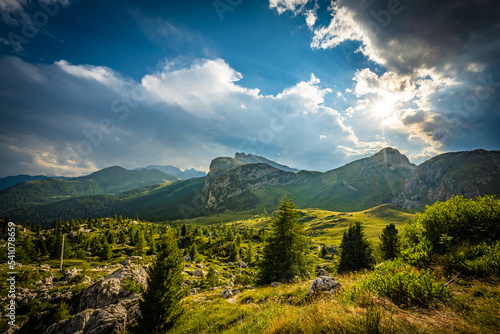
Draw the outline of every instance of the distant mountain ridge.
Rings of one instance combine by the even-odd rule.
[[[8,188],[17,184],[28,181],[36,181],[45,179],[49,178],[53,178],[67,180],[71,179],[71,177],[51,176],[39,175],[33,176],[22,174],[20,175],[13,176],[9,176],[2,178],[0,178],[0,191]]]
[[[153,184],[179,181],[179,178],[163,173],[155,169],[150,170],[136,171],[127,170],[118,166],[113,166],[93,173],[89,175],[66,180],[51,178],[33,181],[29,181],[21,183],[0,191],[0,214],[4,214],[10,211],[23,208],[27,206],[51,203],[74,197],[103,194],[116,194],[133,189],[148,186]]]
[[[142,170],[147,169],[145,170],[155,169],[167,174],[177,177],[177,178],[185,180],[193,178],[204,177],[208,174],[203,171],[198,171],[193,168],[183,171],[177,167],[169,165],[148,165],[150,166],[133,169],[136,170]]]
[[[300,170],[283,165],[263,157],[255,155],[242,153],[236,153],[234,159],[239,161],[243,163],[244,164],[252,164],[263,163],[278,169],[289,172],[299,172]]]
[[[354,161],[344,166],[325,172],[304,171],[294,172],[285,171],[265,163],[245,163],[236,158],[222,157],[214,159],[211,163],[209,172],[206,177],[180,181],[169,184],[133,189],[120,194],[79,197],[41,206],[32,206],[9,212],[9,216],[21,220],[37,221],[46,223],[55,219],[70,219],[75,213],[79,216],[102,216],[118,214],[153,220],[172,220],[233,211],[270,212],[276,207],[284,194],[292,198],[299,208],[316,208],[335,211],[360,211],[385,203],[391,203],[406,209],[419,210],[437,200],[444,201],[457,194],[472,198],[483,194],[500,194],[500,151],[477,151],[447,153],[435,157],[418,166],[411,163],[408,158],[393,148],[386,148],[372,156]]]

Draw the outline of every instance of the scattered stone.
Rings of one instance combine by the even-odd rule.
[[[45,277],[44,281],[42,282],[46,285],[52,285],[53,283],[53,279],[55,278],[55,274],[50,274],[49,276]]]
[[[283,285],[281,282],[272,282],[271,285],[271,287],[277,287]]]
[[[231,292],[234,296],[235,295],[240,293],[242,292],[238,289],[232,289]]]
[[[49,270],[51,269],[50,265],[46,264],[42,264],[41,266],[40,264],[40,271],[45,272],[51,271]]]
[[[78,275],[78,272],[76,268],[72,268],[74,269],[68,269],[64,271],[63,278],[64,281],[68,281],[72,279],[74,277]]]
[[[189,279],[186,279],[184,282],[184,284],[189,285],[193,284],[192,283]]]
[[[183,257],[183,261],[186,262],[190,262],[191,260],[190,256],[188,255],[187,255]]]
[[[190,268],[191,268],[192,264],[191,266],[191,263],[187,263],[186,262],[185,267]]]
[[[192,288],[190,291],[191,295],[193,295],[197,293],[198,292],[198,288]]]
[[[232,276],[232,275],[225,273],[224,273],[221,275],[225,278],[231,278]]]
[[[204,269],[205,267],[204,268],[203,264],[199,263],[195,265],[197,266],[196,267],[200,269]]]
[[[215,276],[219,276],[219,271],[218,270],[214,270],[214,272]]]
[[[231,290],[227,289],[222,291],[221,292],[221,296],[226,299],[227,299],[233,296],[233,294]]]
[[[331,292],[341,288],[341,284],[331,277],[329,276],[321,276],[313,280],[309,288],[309,295],[313,295],[320,292]]]
[[[121,265],[127,265],[132,262],[134,262],[138,260],[142,260],[144,258],[141,256],[131,256],[129,257],[121,263],[123,264]]]
[[[197,269],[193,272],[192,276],[197,277],[202,277],[203,275],[203,271],[201,269]]]

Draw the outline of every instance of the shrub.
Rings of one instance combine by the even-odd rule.
[[[126,290],[137,293],[137,294],[141,294],[144,292],[144,288],[142,284],[128,277],[123,279],[123,286]]]
[[[61,301],[55,309],[54,312],[53,317],[54,323],[64,320],[70,317],[70,314],[68,309],[68,305],[63,301]]]
[[[500,200],[494,196],[490,196],[478,197],[476,200],[466,199],[461,196],[455,196],[445,202],[437,202],[433,205],[427,207],[425,212],[417,215],[417,219],[424,229],[424,235],[431,243],[433,250],[439,253],[445,253],[452,247],[465,242],[476,244],[486,241],[493,241],[500,240]]]
[[[453,254],[451,260],[451,265],[449,269],[454,269],[466,274],[480,276],[500,275],[500,242],[496,242],[490,245],[484,242],[480,244],[471,246],[465,244],[457,248]]]
[[[372,291],[389,298],[397,305],[408,307],[413,306],[428,307],[431,301],[435,299],[441,299],[450,297],[450,291],[441,283],[437,282],[435,277],[428,269],[424,270],[419,270],[399,260],[384,263],[368,274],[363,277],[352,289],[351,293],[353,297],[357,297],[366,290]]]

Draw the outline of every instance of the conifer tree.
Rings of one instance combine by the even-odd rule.
[[[364,232],[360,222],[357,222],[350,226],[347,231],[344,232],[343,238],[341,244],[341,254],[338,269],[339,272],[355,271],[358,270],[371,267],[372,259],[372,250],[369,243],[364,234]]]
[[[145,242],[144,235],[141,229],[137,233],[135,249],[134,251],[135,255],[142,256],[146,255],[145,254]]]
[[[252,242],[249,242],[248,245],[248,249],[247,247],[246,253],[244,257],[244,260],[249,264],[253,263],[255,260],[255,254],[254,247]]]
[[[219,282],[219,278],[217,276],[215,272],[215,268],[212,266],[210,266],[206,277],[206,283],[208,287],[213,287],[217,286]]]
[[[199,253],[197,249],[196,243],[193,243],[190,249],[189,255],[191,259],[191,261],[196,261],[200,258]]]
[[[263,251],[263,259],[260,265],[260,270],[259,283],[264,284],[268,284],[274,281],[289,282],[294,281],[296,276],[300,278],[305,278],[310,270],[309,245],[303,226],[298,223],[299,214],[295,211],[295,206],[292,200],[287,200],[286,196],[284,196],[279,207],[275,218],[271,221],[270,225],[271,229],[269,237],[266,238]]]
[[[99,253],[99,256],[101,260],[107,260],[111,259],[112,255],[112,249],[109,243],[106,241],[102,247]]]
[[[144,293],[143,298],[140,302],[140,307],[142,316],[139,320],[137,328],[139,333],[164,333],[173,326],[182,313],[181,299],[185,296],[185,291],[180,288],[183,281],[182,274],[183,267],[181,253],[177,245],[177,241],[169,231],[168,233],[162,236],[158,256],[154,261],[150,269],[150,274],[147,281],[148,287]]]
[[[385,227],[382,231],[382,235],[380,237],[380,247],[382,254],[384,260],[396,258],[399,254],[399,241],[398,232],[395,225],[392,223]]]

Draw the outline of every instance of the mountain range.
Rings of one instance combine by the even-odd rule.
[[[188,169],[183,171],[177,167],[169,165],[151,165],[141,168],[137,168],[133,170],[148,170],[155,169],[178,178],[185,180],[193,178],[203,177],[207,175],[207,173],[202,171],[195,170],[194,168]]]
[[[49,196],[54,187],[49,187],[40,182],[38,191],[47,194],[42,198],[56,201],[52,203],[25,200],[22,206],[6,200],[12,197],[25,198],[26,187],[12,187],[0,193],[0,214],[18,220],[26,220],[47,224],[59,219],[69,219],[77,217],[120,215],[155,220],[171,220],[236,211],[247,211],[258,212],[274,210],[284,193],[291,197],[299,208],[316,208],[338,211],[359,211],[385,203],[391,203],[404,209],[419,210],[438,200],[443,201],[454,195],[474,197],[482,194],[500,194],[500,151],[489,151],[481,150],[447,153],[435,157],[417,166],[412,163],[396,149],[386,148],[374,155],[326,172],[303,171],[290,171],[290,167],[278,164],[262,157],[237,153],[234,158],[226,157],[216,158],[211,162],[209,172],[206,177],[194,178],[188,180],[166,179],[165,174],[156,170],[158,178],[164,177],[164,183],[152,178],[150,184],[139,189],[130,180],[127,187],[121,185],[122,193],[117,185],[101,189],[98,196],[90,193],[71,197]],[[106,181],[106,176],[100,181],[95,180],[96,185]],[[152,169],[133,172],[156,171]]]

